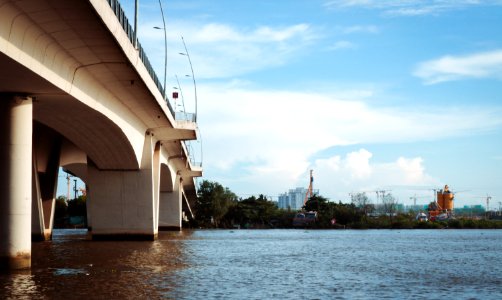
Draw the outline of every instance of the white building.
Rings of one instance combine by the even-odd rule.
[[[286,193],[280,194],[278,197],[278,207],[282,209],[300,210],[303,206],[306,194],[308,190],[304,188],[300,187],[299,187],[295,189],[291,189]],[[314,190],[313,194],[318,194],[318,190]]]

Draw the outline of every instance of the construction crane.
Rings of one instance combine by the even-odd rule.
[[[303,207],[302,211],[297,213],[293,219],[293,226],[296,227],[306,227],[311,226],[316,223],[317,219],[317,211],[305,211],[305,207],[307,202],[313,195],[313,170],[310,170],[310,180],[309,184],[304,200]],[[318,204],[318,210],[319,208],[319,202]]]
[[[418,196],[415,194],[414,196],[410,197],[410,200],[413,200],[413,205],[416,206],[417,204],[417,199],[428,198],[429,198],[431,197],[426,195]]]
[[[490,201],[492,198],[491,196],[487,194],[486,196],[475,196],[472,198],[477,198],[486,199],[486,218],[488,218],[489,212],[489,207]],[[500,201],[499,203],[499,211],[500,209]]]
[[[389,192],[393,191],[389,189],[380,189],[376,190],[373,190],[359,191],[356,193],[376,193],[376,199],[375,208],[378,208],[379,202],[383,202],[385,196],[389,194],[388,192]],[[353,196],[352,192],[351,194],[348,194],[352,197]]]
[[[313,170],[310,170],[310,180],[306,195],[305,196],[303,205],[305,206],[306,203],[313,194],[313,180],[314,182],[313,174]]]
[[[490,200],[493,198],[489,195],[485,195],[487,196],[469,196],[472,198],[482,199],[486,199],[486,210],[488,213],[489,209]]]

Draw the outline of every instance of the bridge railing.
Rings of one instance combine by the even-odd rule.
[[[139,56],[150,76],[165,100],[168,108],[175,120],[182,120],[194,122],[196,121],[196,116],[194,113],[176,112],[172,107],[166,95],[166,91],[155,72],[144,50],[139,41],[136,41],[137,48],[139,52]],[[134,31],[127,18],[124,11],[121,6],[119,0],[107,0],[107,1],[111,8],[113,10],[123,29],[127,35],[130,41],[134,45],[135,43],[135,36]],[[195,157],[200,155],[202,161],[202,153],[196,155],[196,152],[191,141],[185,141],[184,143],[191,163],[193,166],[202,167],[202,162],[197,162]]]
[[[154,70],[146,54],[139,41],[136,41],[137,48],[139,52],[139,56],[144,65],[155,84],[165,100],[170,111],[173,116],[175,116],[175,113],[173,109],[166,96],[166,92]],[[122,26],[130,41],[134,46],[135,42],[135,36],[134,31],[127,18],[124,11],[121,6],[118,0],[107,0],[108,3]]]
[[[195,122],[195,114],[193,113],[188,113],[180,111],[176,112],[175,113],[175,120],[182,121],[186,121]]]
[[[200,156],[203,154],[201,153],[196,153],[195,148],[194,149],[195,144],[199,142],[200,141],[184,141],[185,146],[187,150],[188,156],[190,160],[191,165],[195,167],[202,167],[202,162],[196,160],[196,156]],[[199,158],[202,159],[202,157]]]

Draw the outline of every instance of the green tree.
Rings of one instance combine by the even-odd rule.
[[[308,199],[303,208],[307,211],[319,211],[317,212],[325,211],[327,207],[328,199],[322,196],[314,194],[313,196]]]
[[[396,198],[391,194],[390,193],[382,197],[382,207],[384,211],[385,214],[389,217],[391,222],[392,222],[393,216],[396,214],[398,205]]]
[[[86,196],[80,196],[76,199],[70,200],[68,201],[68,205],[67,212],[70,217],[82,216],[85,217],[87,216],[86,207]]]
[[[56,199],[55,205],[54,226],[56,228],[64,228],[65,226],[65,219],[67,216],[67,209],[68,205],[67,204],[67,200],[65,196],[58,196]]]
[[[65,196],[59,196],[56,198],[55,209],[55,219],[62,219],[66,216],[67,212],[67,206],[68,208],[67,201],[67,200]]]
[[[345,225],[356,222],[359,222],[361,218],[361,214],[358,210],[354,204],[345,204],[341,202],[337,203],[328,201],[330,200],[320,195],[313,195],[307,202],[303,208],[307,211],[317,211],[318,217],[317,226],[323,228],[327,228],[332,227],[331,221],[335,219],[337,224]]]
[[[224,188],[220,183],[203,180],[199,186],[196,204],[195,207],[196,217],[201,224],[211,224],[218,228],[220,221],[228,211],[233,202],[237,200],[237,196],[227,188]]]
[[[264,195],[259,195],[258,199],[254,196],[238,201],[234,201],[233,205],[230,207],[228,212],[225,217],[229,224],[238,224],[243,227],[251,226],[256,228],[269,227],[274,227],[274,223],[279,223],[281,216],[281,212],[273,202],[268,200]]]
[[[361,193],[351,194],[351,201],[357,208],[363,212],[366,217],[368,213],[369,213],[373,211],[374,207],[365,192]]]

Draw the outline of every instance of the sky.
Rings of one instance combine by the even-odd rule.
[[[486,197],[491,196],[490,208],[498,208],[502,197],[502,12],[502,1],[450,0],[423,1],[363,0],[192,0],[162,0],[166,26],[166,49],[163,29],[162,15],[158,0],[139,0],[138,21],[138,37],[162,82],[166,57],[167,89],[182,88],[185,111],[196,112],[202,140],[192,144],[203,165],[205,180],[218,182],[241,197],[263,194],[276,201],[278,195],[296,187],[308,187],[310,169],[314,170],[314,188],[332,201],[350,202],[349,193],[364,192],[376,202],[376,190],[386,190],[404,204],[412,204],[416,195],[418,204],[432,201],[433,191],[447,184],[456,194],[455,206],[486,204]],[[120,0],[132,25],[134,17],[134,0]],[[189,62],[185,53],[182,36],[190,55],[197,86],[197,107]],[[174,104],[178,111],[184,108],[179,100]]]

